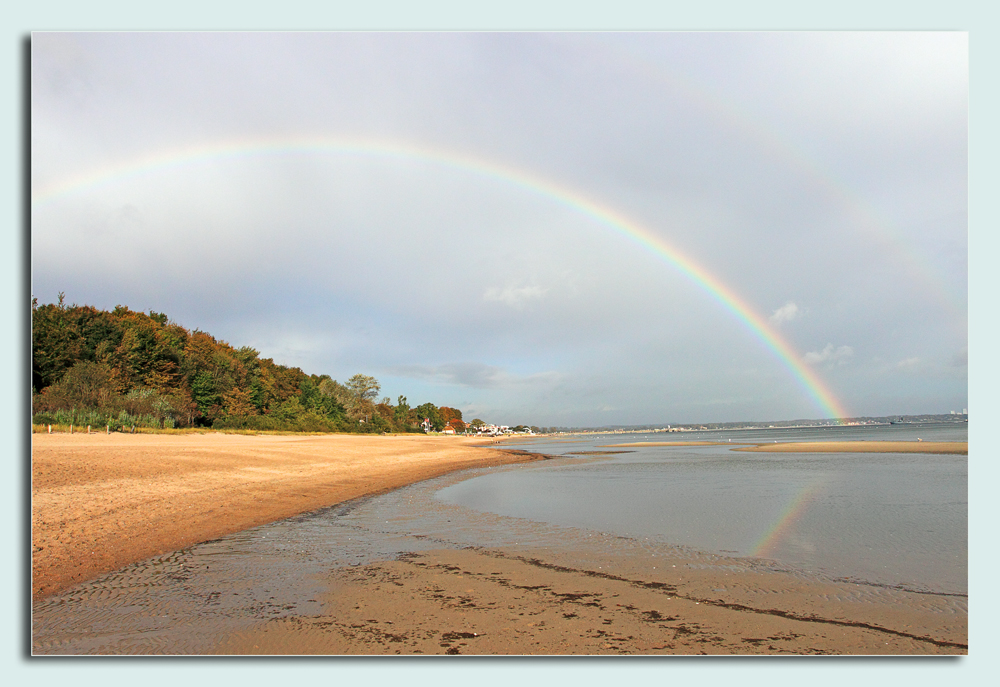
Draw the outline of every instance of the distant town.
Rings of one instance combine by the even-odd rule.
[[[891,416],[846,418],[841,421],[826,419],[805,419],[770,421],[747,421],[716,423],[698,423],[643,425],[616,425],[593,427],[523,427],[511,428],[489,425],[490,428],[497,428],[495,434],[549,434],[562,433],[583,434],[587,433],[602,434],[654,433],[669,432],[744,430],[754,430],[780,428],[806,428],[810,427],[909,424],[933,422],[944,422],[967,423],[968,409],[942,414],[896,415]]]

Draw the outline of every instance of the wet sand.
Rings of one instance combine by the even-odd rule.
[[[460,437],[323,435],[319,436],[257,436],[217,434],[160,435],[78,434],[35,434],[32,438],[32,596],[37,599],[140,560],[224,535],[366,495],[377,494],[456,470],[532,460],[537,457],[526,453],[478,448],[484,442]]]
[[[739,565],[707,565],[682,558],[659,559],[659,573],[648,561],[574,565],[561,564],[551,551],[469,548],[412,553],[397,560],[337,570],[328,579],[329,590],[320,613],[272,619],[224,638],[214,651],[221,654],[465,654],[488,655],[811,654],[902,655],[967,653],[966,617],[951,599],[939,596],[858,588],[852,584],[802,579],[793,575],[741,569]]]
[[[759,444],[755,446],[734,448],[733,451],[808,453],[911,453],[968,455],[968,442],[864,441],[845,441],[843,442],[812,442]]]

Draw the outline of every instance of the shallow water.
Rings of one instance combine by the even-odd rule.
[[[917,425],[842,427],[630,435],[578,436],[576,441],[534,439],[515,446],[553,455],[590,455],[607,450],[605,457],[577,465],[542,465],[469,480],[442,490],[437,496],[444,502],[504,515],[637,537],[728,555],[759,556],[830,576],[951,593],[967,592],[967,456],[955,455],[909,454],[807,454],[734,452],[727,446],[615,446],[625,444],[695,441],[754,442],[783,441],[967,441],[966,423],[928,423]]]
[[[851,602],[883,602],[897,592],[885,586],[900,583],[930,592],[961,593],[965,587],[965,458],[953,456],[835,456],[807,456],[728,453],[725,448],[648,447],[611,457],[571,456],[550,461],[448,475],[391,492],[255,528],[130,566],[36,603],[32,611],[34,653],[210,653],[222,636],[273,618],[318,613],[329,570],[393,558],[404,552],[463,546],[532,547],[564,562],[593,568],[635,566],[654,571],[662,558],[682,556],[693,566],[723,566],[729,569],[780,570],[808,578],[847,575],[869,582],[850,587]],[[751,545],[759,527],[791,493],[817,476],[824,478],[815,498],[818,504],[767,558],[733,559],[718,555]],[[577,444],[532,441],[528,447],[548,454],[600,450],[597,445],[637,439],[627,437],[591,437]],[[924,596],[933,613],[966,613],[964,596]],[[937,573],[909,575],[885,561],[909,560],[922,555]],[[842,571],[824,561],[855,557],[863,564]],[[866,555],[857,541],[883,542]],[[961,566],[948,563],[947,551],[961,553]],[[919,527],[924,528],[924,544],[914,545]],[[704,490],[709,487],[715,502],[709,505]],[[580,508],[581,494],[589,495],[586,507]],[[814,547],[809,558],[804,542]],[[514,508],[520,515],[500,513]]]
[[[632,550],[646,557],[663,557],[683,550],[515,518],[501,517],[439,502],[436,491],[469,477],[492,472],[486,468],[449,475],[412,485],[384,495],[357,500],[241,532],[132,565],[43,600],[33,605],[33,652],[37,654],[150,653],[190,654],[211,652],[223,635],[242,631],[270,619],[319,613],[321,595],[328,592],[324,577],[333,569],[392,559],[406,552],[473,546],[551,547],[581,555],[597,567]]]

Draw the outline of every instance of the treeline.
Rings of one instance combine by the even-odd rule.
[[[60,293],[58,303],[41,305],[32,298],[32,423],[120,428],[143,427],[169,428],[202,427],[229,429],[377,433],[388,432],[421,432],[425,419],[436,432],[450,425],[457,433],[466,430],[460,410],[426,403],[412,408],[403,395],[393,404],[388,397],[379,399],[380,385],[376,378],[358,373],[342,384],[328,375],[311,375],[262,357],[251,347],[236,348],[200,330],[189,331],[159,312],[139,313],[120,305],[110,312],[87,306],[66,306]]]

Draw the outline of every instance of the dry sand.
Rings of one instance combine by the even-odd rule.
[[[476,448],[484,442],[459,437],[326,435],[322,436],[252,436],[217,434],[160,435],[79,433],[75,434],[34,434],[32,440],[32,595],[36,599],[145,558],[362,496],[376,494],[456,470],[532,460],[532,454]]]

